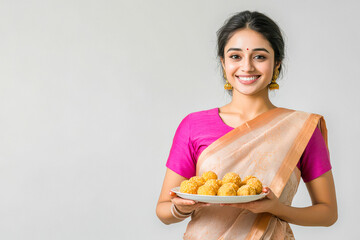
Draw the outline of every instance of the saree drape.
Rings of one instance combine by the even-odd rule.
[[[327,131],[324,118],[320,115],[283,108],[274,108],[239,126],[215,141],[204,150],[199,157],[196,169],[196,176],[208,171],[214,171],[220,178],[228,172],[237,172],[242,178],[249,175],[257,176],[264,186],[269,186],[282,203],[290,205],[297,190],[300,179],[300,171],[296,166],[316,127],[319,127],[327,146]],[[231,240],[258,239],[295,239],[288,223],[268,213],[255,214],[247,210],[226,206],[212,205],[200,209],[194,212],[184,235],[184,240]]]

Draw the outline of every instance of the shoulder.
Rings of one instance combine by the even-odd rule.
[[[290,111],[295,112],[299,114],[307,115],[311,115],[319,117],[323,117],[324,116],[320,113],[313,112],[304,110],[296,109],[292,109],[284,108]]]
[[[295,118],[293,119],[301,119],[305,120],[307,119],[310,121],[318,122],[320,121],[324,121],[324,116],[320,113],[313,112],[304,110],[296,109],[285,108],[281,108],[281,111],[285,113],[285,115],[293,115],[291,116]]]
[[[197,129],[201,128],[202,129],[205,125],[211,121],[214,122],[214,116],[215,118],[217,113],[218,115],[218,108],[214,108],[210,109],[192,112],[186,115],[181,121],[177,129],[182,131],[186,130],[190,132],[191,132],[192,129]]]
[[[324,141],[326,146],[328,146],[328,132],[325,119],[323,115],[319,113],[311,112],[307,112],[300,110],[294,110],[297,114],[298,112],[299,119],[302,119],[307,128],[308,131],[311,131],[312,135],[311,138],[315,141]]]
[[[192,124],[201,121],[206,120],[215,116],[218,114],[218,108],[213,108],[205,110],[204,110],[192,112],[186,115],[182,120],[188,124]]]

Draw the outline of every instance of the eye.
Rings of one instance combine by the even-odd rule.
[[[233,54],[235,55],[230,55],[229,58],[234,59],[238,59],[241,57],[239,55]]]
[[[266,59],[266,57],[261,55],[257,55],[253,58],[257,59],[262,60]]]

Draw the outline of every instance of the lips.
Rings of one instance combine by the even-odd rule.
[[[261,75],[236,75],[236,78],[243,84],[247,84],[245,85],[251,84],[258,80],[259,79]]]

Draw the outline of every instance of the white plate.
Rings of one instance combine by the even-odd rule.
[[[243,203],[255,201],[263,198],[267,195],[266,193],[262,193],[257,195],[243,196],[215,196],[201,195],[193,194],[181,193],[180,191],[180,187],[176,187],[171,190],[171,191],[175,193],[180,197],[186,199],[188,199],[200,202],[211,203]]]

